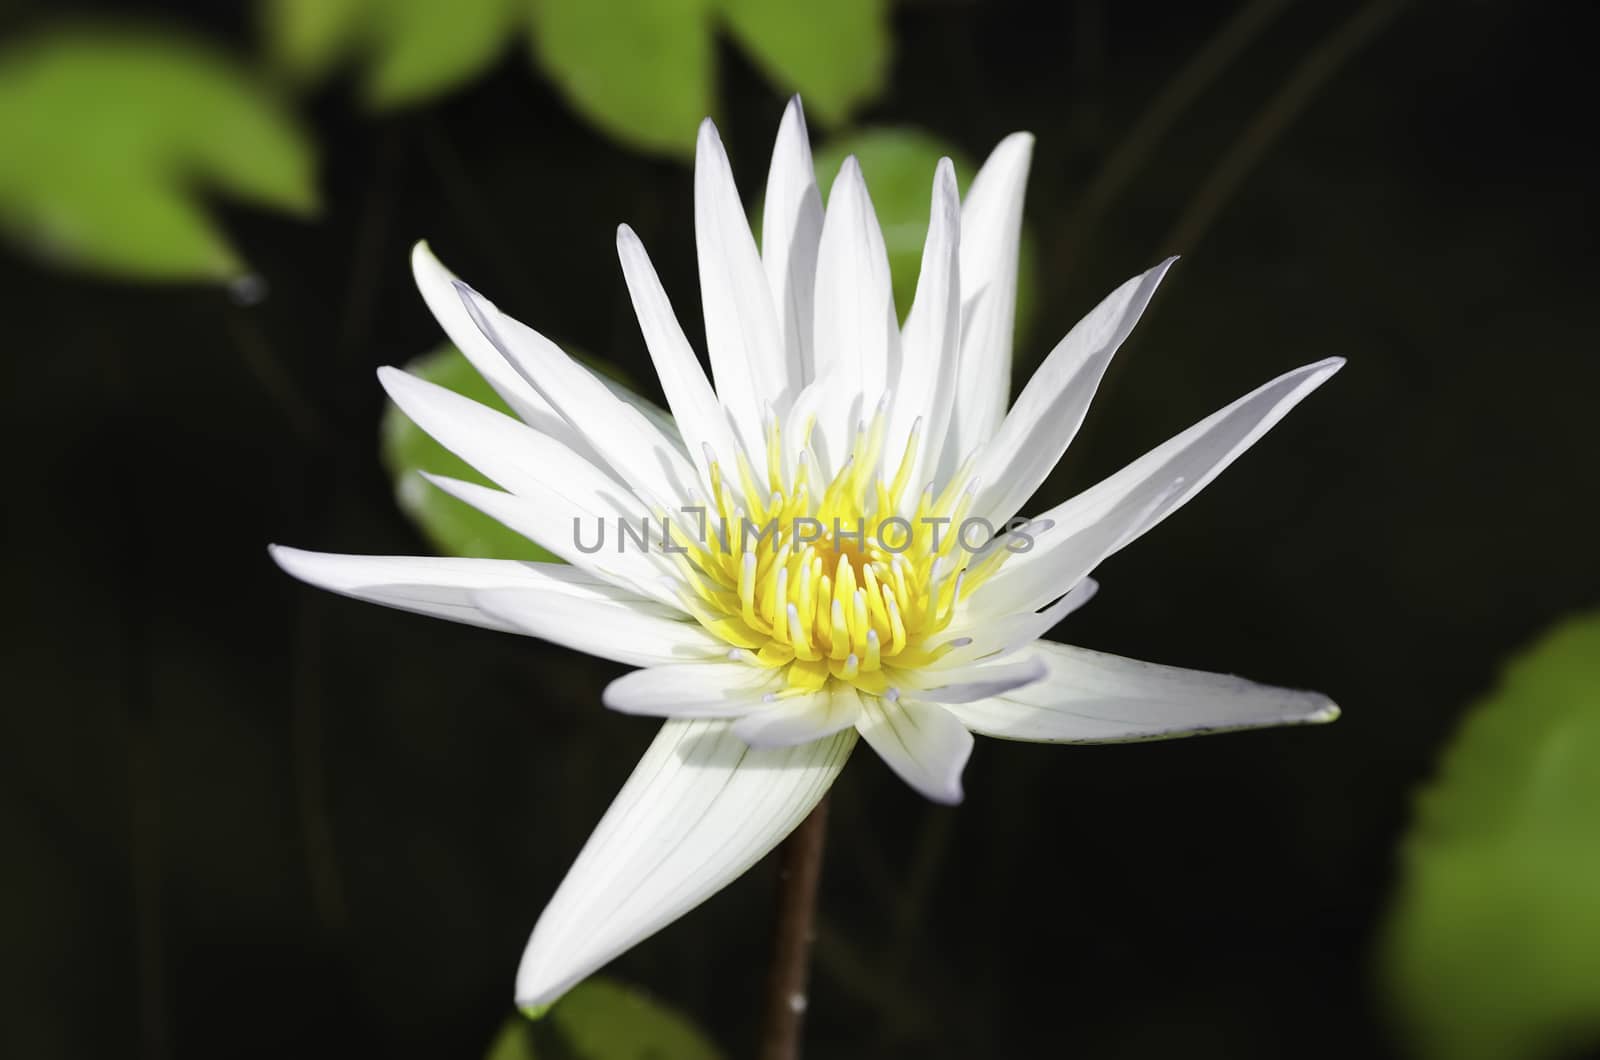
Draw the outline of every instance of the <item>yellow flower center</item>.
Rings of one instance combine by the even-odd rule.
[[[964,641],[944,635],[960,600],[1002,563],[1007,547],[983,548],[990,530],[965,523],[972,495],[965,471],[957,473],[936,497],[930,486],[911,507],[901,505],[917,454],[918,432],[914,428],[894,476],[886,483],[879,467],[887,421],[880,409],[869,428],[858,429],[850,455],[830,482],[818,483],[817,462],[802,436],[792,471],[785,468],[782,432],[775,421],[767,424],[767,490],[760,490],[749,462],[740,456],[738,470],[745,498],[768,497],[748,511],[738,502],[719,462],[710,463],[712,498],[698,536],[676,560],[685,581],[684,602],[702,625],[738,649],[750,650],[761,665],[784,669],[788,690],[820,690],[831,678],[879,695],[896,686],[895,671],[921,667]]]

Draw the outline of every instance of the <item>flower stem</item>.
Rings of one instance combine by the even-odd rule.
[[[828,799],[826,795],[781,846],[773,952],[768,973],[760,1052],[760,1060],[798,1060],[801,1054],[801,1035],[806,1007],[811,948],[815,935],[816,900],[826,837]]]

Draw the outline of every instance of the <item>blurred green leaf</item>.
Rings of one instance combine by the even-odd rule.
[[[857,106],[880,93],[888,72],[891,45],[887,0],[811,0],[807,3],[775,3],[768,0],[719,0],[729,30],[775,83],[803,96],[808,115],[823,125],[842,124]]]
[[[193,40],[126,30],[66,29],[16,41],[0,57],[0,228],[41,255],[63,263],[119,275],[158,280],[227,280],[244,272],[244,265],[201,207],[199,191],[214,188],[251,203],[306,216],[316,209],[313,148],[281,106],[227,57]]]
[[[518,1015],[510,1018],[497,1035],[486,1056],[486,1060],[540,1060],[558,1057],[574,1060],[721,1060],[722,1055],[695,1025],[680,1014],[631,987],[604,977],[592,977],[579,984],[552,1007],[544,1026],[537,1027]],[[540,1043],[548,1043],[546,1027],[559,1041],[542,1048]]]
[[[827,141],[814,154],[819,185],[826,194],[846,157],[854,154],[860,162],[883,233],[889,258],[897,307],[902,317],[909,311],[920,271],[923,246],[926,237],[934,173],[940,157],[951,157],[963,196],[978,168],[956,148],[923,131],[910,128],[870,128]],[[1020,345],[1033,318],[1035,285],[1033,241],[1025,223],[1020,254],[1016,333]]]
[[[371,0],[263,0],[260,8],[261,28],[270,56],[277,67],[297,83],[313,82],[327,75],[355,51],[365,31]]]
[[[380,427],[381,457],[394,482],[397,503],[439,551],[456,556],[549,561],[556,557],[473,508],[429,485],[418,472],[425,471],[485,484],[485,478],[414,425],[396,406],[388,403]],[[454,346],[446,345],[409,363],[405,369],[412,374],[509,414],[507,406]]]
[[[855,107],[882,90],[892,47],[887,0],[821,0],[805,5],[769,3],[764,0],[633,0],[621,5],[572,0],[261,0],[262,25],[270,56],[285,75],[302,85],[316,82],[346,62],[364,63],[363,91],[378,106],[404,105],[429,98],[475,77],[496,60],[506,41],[526,31],[535,60],[581,114],[611,137],[647,152],[691,158],[696,124],[715,109],[716,32],[724,27],[784,91],[803,93],[813,118],[823,124],[844,122]]]
[[[368,73],[367,96],[378,106],[400,105],[431,97],[480,74],[497,59],[506,40],[520,22],[522,0],[389,0],[381,5],[387,17],[375,22],[374,61]]]
[[[263,23],[269,51],[281,69],[300,82],[312,82],[330,73],[340,62],[359,56],[367,61],[362,90],[368,101],[379,107],[399,106],[431,98],[479,75],[495,61],[520,24],[526,0],[314,0],[264,0]]]
[[[613,138],[644,150],[677,156],[692,156],[698,122],[713,110],[714,62],[711,0],[636,0],[620,12],[612,6],[577,0],[535,0],[532,44],[539,62],[581,113]]]
[[[1405,872],[1387,937],[1387,972],[1398,1011],[1421,1055],[1459,1060],[1553,1056],[1600,1041],[1600,614],[1563,623],[1508,665],[1500,688],[1474,708],[1441,763],[1439,777],[1422,796],[1403,851]]]

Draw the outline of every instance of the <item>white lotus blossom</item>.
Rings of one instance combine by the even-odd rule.
[[[781,841],[825,794],[860,738],[918,792],[955,804],[975,734],[1056,743],[1114,742],[1333,719],[1338,710],[1327,697],[1125,659],[1039,639],[1094,593],[1093,568],[1181,506],[1343,363],[1335,358],[1294,370],[1251,392],[1088,490],[1025,522],[1015,518],[1072,441],[1105,368],[1154,294],[1171,261],[1123,283],[1064,337],[1008,409],[1021,213],[1033,137],[1019,132],[1000,142],[961,201],[950,160],[938,163],[916,297],[903,325],[896,316],[884,241],[857,161],[844,162],[823,208],[798,99],[782,119],[765,191],[762,246],[753,239],[724,150],[709,119],[700,127],[695,166],[695,223],[710,383],[635,232],[618,229],[622,270],[671,415],[595,374],[459,281],[419,244],[412,260],[421,294],[450,337],[516,413],[514,419],[391,367],[378,374],[391,399],[420,426],[501,488],[430,476],[433,484],[539,543],[566,563],[331,555],[274,547],[276,562],[300,580],[360,599],[552,642],[638,668],[606,688],[607,707],[668,719],[540,917],[520,967],[515,995],[522,1006],[542,1005],[728,884]]]

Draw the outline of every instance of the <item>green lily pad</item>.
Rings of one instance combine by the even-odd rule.
[[[0,230],[44,258],[66,265],[145,280],[226,281],[245,273],[245,265],[202,207],[202,192],[214,189],[251,204],[305,216],[316,210],[313,146],[274,97],[226,56],[195,40],[137,30],[61,29],[11,43],[0,58]]]
[[[612,7],[583,0],[539,0],[533,5],[532,46],[539,63],[581,114],[615,139],[649,152],[683,156],[692,155],[697,125],[712,110],[715,79],[712,0],[636,0],[622,13]]]
[[[692,158],[697,122],[715,110],[717,33],[725,31],[784,92],[801,92],[818,123],[839,123],[883,88],[892,49],[887,0],[821,0],[805,5],[767,3],[763,0],[633,0],[623,7],[576,0],[262,0],[262,26],[274,65],[296,84],[314,84],[346,63],[361,66],[364,95],[380,107],[420,102],[471,80],[498,59],[508,42],[526,34],[535,61],[579,113],[610,136],[645,152]]]
[[[1392,999],[1420,1055],[1455,1060],[1505,1060],[1571,1055],[1600,1043],[1600,614],[1561,624],[1508,665],[1499,688],[1473,709],[1440,763],[1439,776],[1421,796],[1403,851],[1404,875],[1390,922],[1385,955]]]
[[[777,85],[802,94],[809,118],[823,125],[844,123],[858,105],[876,96],[886,83],[892,48],[888,7],[886,0],[810,0],[806,3],[775,3],[770,0],[720,0],[721,13],[730,32]]]
[[[486,1055],[486,1060],[537,1060],[560,1057],[572,1060],[721,1060],[722,1054],[699,1029],[684,1016],[630,986],[602,977],[592,977],[576,986],[550,1009],[543,1025],[536,1026],[520,1016],[511,1017],[500,1030]]]
[[[263,6],[263,27],[269,51],[281,69],[300,83],[315,82],[349,59],[365,61],[362,91],[368,102],[379,107],[400,106],[429,99],[477,77],[496,61],[521,24],[527,0],[310,0],[266,0]]]

